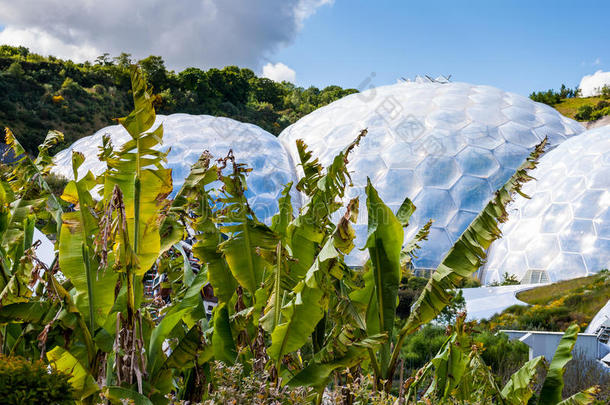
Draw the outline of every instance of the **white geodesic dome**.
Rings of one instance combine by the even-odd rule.
[[[207,150],[216,158],[225,157],[232,148],[237,162],[242,163],[253,169],[247,178],[248,189],[246,193],[250,204],[260,220],[268,222],[278,209],[277,200],[285,184],[295,180],[295,171],[290,157],[276,137],[256,125],[243,123],[232,119],[205,115],[173,114],[168,116],[158,115],[154,127],[162,123],[164,127],[163,144],[160,148],[164,150],[171,146],[167,164],[172,170],[174,194],[179,190],[190,171],[191,165],[195,163],[203,151]],[[73,178],[71,160],[72,149],[81,152],[87,157],[79,170],[78,176],[83,176],[89,170],[96,174],[101,174],[107,166],[97,158],[103,135],[109,134],[115,148],[132,138],[120,124],[101,129],[91,136],[80,139],[69,147],[56,155],[54,172],[70,179]]]
[[[461,83],[417,82],[401,83],[372,89],[340,99],[307,115],[280,133],[280,139],[291,153],[294,161],[299,163],[295,141],[301,137],[324,165],[328,165],[333,157],[353,140],[362,129],[367,128],[368,134],[353,152],[349,167],[353,174],[354,188],[349,191],[348,197],[362,196],[359,223],[356,227],[357,246],[363,246],[366,238],[366,211],[364,203],[364,187],[368,176],[384,201],[396,211],[406,196],[411,198],[418,207],[406,232],[406,241],[431,218],[435,221],[428,241],[424,242],[414,265],[417,270],[435,268],[449,248],[492,196],[493,192],[505,183],[538,143],[548,136],[551,144],[555,146],[584,129],[580,124],[561,115],[554,109],[521,96],[490,87]],[[367,252],[355,251],[348,259],[350,265],[361,265]]]
[[[523,283],[551,282],[585,276],[610,267],[610,125],[588,131],[568,140],[541,158],[539,165],[531,174],[535,179],[524,185],[523,190],[531,199],[518,196],[511,205],[508,221],[502,225],[503,237],[492,245],[489,252],[489,259],[484,269],[484,282],[489,283],[500,279],[505,272],[515,275]]]

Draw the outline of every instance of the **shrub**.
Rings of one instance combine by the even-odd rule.
[[[30,404],[66,404],[73,403],[74,396],[69,380],[69,376],[61,372],[50,369],[40,361],[31,362],[21,357],[8,357],[0,354],[0,397],[3,404],[25,405]]]
[[[589,120],[591,117],[592,112],[593,114],[593,107],[590,105],[584,105],[580,107],[579,107],[576,114],[575,113],[575,118],[578,120]]]
[[[529,352],[528,346],[519,341],[510,341],[507,334],[501,333],[484,332],[475,336],[474,340],[483,344],[484,348],[482,355],[484,361],[501,380],[503,385],[514,372],[516,371],[528,360]]]
[[[242,404],[305,405],[311,403],[312,390],[305,388],[298,388],[278,387],[272,383],[267,371],[246,373],[243,366],[239,363],[233,366],[228,366],[221,362],[215,362],[211,371],[214,388],[204,403],[205,405],[222,404]]]
[[[14,77],[21,77],[25,74],[24,70],[19,62],[15,61],[9,67],[6,71],[6,75],[7,74]]]

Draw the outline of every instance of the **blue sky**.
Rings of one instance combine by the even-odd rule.
[[[71,0],[68,8],[63,0],[0,0],[0,43],[28,46],[32,51],[80,61],[93,59],[105,52],[115,55],[125,51],[140,59],[152,54],[162,56],[170,69],[181,70],[189,66],[205,68],[233,65],[248,67],[261,75],[264,64],[283,67],[267,76],[279,80],[296,76],[296,83],[302,86],[314,85],[321,87],[331,84],[360,88],[364,80],[376,85],[393,83],[400,77],[412,78],[417,75],[453,74],[453,80],[490,85],[525,95],[534,90],[557,89],[563,83],[571,87],[577,86],[581,78],[598,70],[610,71],[610,23],[610,0],[580,1],[448,1],[422,2],[391,0],[183,0],[176,2],[161,0],[105,0],[101,2],[86,0]]]
[[[297,84],[322,86],[336,84],[347,87],[356,87],[374,72],[373,84],[380,85],[392,83],[399,77],[413,77],[418,74],[453,74],[453,80],[493,85],[506,90],[526,95],[532,91],[558,87],[563,83],[571,87],[577,86],[583,75],[610,68],[610,1],[571,2],[565,1],[467,1],[463,2],[447,1],[423,2],[392,1],[336,0],[332,6],[321,7],[309,18],[293,44],[275,53],[270,61],[283,63],[297,71]]]

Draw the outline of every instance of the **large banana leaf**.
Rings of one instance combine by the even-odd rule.
[[[236,162],[231,150],[226,157],[220,160],[219,171],[219,179],[223,185],[217,202],[221,208],[218,212],[217,220],[221,225],[221,232],[229,237],[217,247],[223,255],[227,264],[237,282],[253,297],[261,286],[267,263],[263,256],[269,252],[273,252],[279,237],[267,226],[259,222],[249,205],[245,194],[246,186],[245,177],[250,170],[242,164]],[[228,165],[231,171],[227,176],[222,173]]]
[[[228,310],[226,304],[222,303],[217,306],[214,311],[214,331],[212,337],[213,350],[215,359],[226,363],[232,365],[235,361],[237,353],[231,329]]]
[[[297,280],[289,273],[289,266],[286,260],[287,229],[292,219],[292,208],[290,192],[293,183],[287,183],[278,202],[279,206],[279,211],[272,219],[272,224],[271,229],[280,237],[276,247],[275,258],[275,265],[271,269],[270,279],[272,286],[264,311],[264,315],[261,317],[260,322],[265,331],[270,332],[280,323],[281,317],[282,298],[289,289],[293,288]]]
[[[126,129],[132,139],[122,146],[115,156],[106,160],[108,169],[104,176],[104,200],[110,202],[116,185],[121,190],[128,230],[129,240],[121,235],[121,244],[131,246],[137,257],[136,275],[142,276],[154,263],[161,252],[161,242],[159,216],[163,199],[172,191],[171,170],[163,168],[162,163],[166,160],[167,152],[159,152],[153,148],[162,143],[163,133],[162,124],[150,132],[156,117],[153,105],[153,98],[139,69],[134,66],[131,71],[132,86],[135,109],[126,117],[119,119],[119,123]]]
[[[50,171],[52,164],[52,159],[48,151],[59,142],[63,141],[64,136],[61,132],[53,130],[49,131],[43,143],[38,147],[39,153],[36,159],[32,161],[9,128],[5,128],[5,142],[9,146],[9,150],[13,153],[17,160],[11,164],[12,171],[8,180],[13,190],[19,198],[23,198],[27,199],[34,198],[38,199],[42,198],[46,200],[46,208],[51,214],[55,227],[50,226],[49,230],[53,233],[59,232],[59,228],[61,221],[62,208],[57,198],[51,190],[44,177]],[[39,211],[42,220],[47,212]]]
[[[599,387],[595,386],[575,394],[568,398],[556,404],[558,405],[587,405],[596,403],[596,396],[599,391]]]
[[[92,395],[99,390],[94,378],[73,354],[60,346],[57,346],[48,352],[47,353],[47,358],[53,367],[70,375],[71,376],[69,381],[74,389],[79,399],[82,400]]]
[[[563,376],[566,364],[572,360],[572,351],[577,339],[580,328],[576,323],[567,329],[560,341],[553,358],[550,364],[548,372],[540,393],[539,405],[547,405],[556,404],[562,401],[562,393],[564,385]]]
[[[312,155],[302,140],[297,140],[296,145],[305,175],[296,186],[298,190],[303,191],[309,200],[297,218],[287,228],[287,239],[291,254],[296,260],[290,262],[290,272],[296,280],[301,280],[313,264],[320,248],[332,231],[331,217],[341,206],[338,199],[344,197],[346,187],[352,182],[347,167],[350,152],[356,147],[368,131],[364,130],[338,155],[337,155],[322,175],[322,168],[316,159],[312,159]]]
[[[366,347],[352,346],[343,356],[328,362],[319,363],[313,362],[298,373],[287,383],[288,386],[295,387],[310,386],[319,389],[327,385],[333,371],[340,369],[350,368],[362,362],[369,355]]]
[[[62,213],[62,222],[59,243],[59,263],[62,273],[70,279],[76,291],[74,299],[76,305],[89,326],[92,334],[98,326],[102,326],[105,322],[114,302],[114,291],[118,275],[110,268],[100,270],[100,264],[94,252],[93,239],[98,231],[97,221],[91,212],[94,203],[90,191],[96,184],[94,176],[90,172],[78,181],[71,181],[65,188],[62,199],[77,206],[79,210]],[[73,170],[75,174],[84,159],[81,153],[73,153]]]
[[[272,343],[267,352],[272,359],[279,361],[285,354],[295,351],[304,345],[318,323],[323,317],[328,306],[329,298],[323,285],[324,279],[329,272],[330,268],[341,254],[335,247],[333,239],[329,239],[316,258],[314,263],[303,280],[297,284],[293,291],[293,295],[289,302],[282,307],[282,321],[274,330],[271,335]]]
[[[201,290],[207,281],[206,275],[204,271],[200,271],[191,285],[190,285],[183,298],[172,306],[165,315],[160,323],[152,330],[148,351],[148,365],[149,373],[153,378],[153,382],[156,375],[161,368],[166,358],[163,352],[162,345],[169,336],[172,331],[182,320],[186,316],[188,312],[196,310],[197,306],[201,304],[202,299],[200,294]]]
[[[180,215],[180,221],[184,222],[191,219],[192,213],[199,216],[192,224],[197,242],[192,246],[192,253],[207,267],[208,280],[214,289],[214,293],[220,302],[228,302],[235,292],[238,283],[233,276],[222,253],[219,248],[224,239],[222,234],[214,221],[210,200],[206,187],[218,179],[217,166],[210,166],[212,156],[205,150],[192,167],[181,189],[177,194],[172,204],[170,215]],[[185,227],[184,223],[178,226]]]
[[[385,376],[389,364],[390,352],[399,284],[401,275],[400,266],[400,257],[404,236],[401,222],[396,217],[389,207],[385,205],[367,178],[366,194],[367,198],[368,222],[368,235],[365,247],[369,250],[370,260],[375,288],[374,291],[379,320],[379,330],[369,331],[375,334],[386,333],[389,341],[381,347],[381,372]]]
[[[224,256],[234,278],[247,290],[253,295],[260,286],[267,263],[260,254],[260,250],[273,251],[278,241],[277,235],[266,226],[253,219],[244,217],[240,223],[226,226],[221,229],[223,233],[232,235],[227,240],[221,243],[219,247]]]
[[[543,356],[539,356],[528,361],[516,372],[512,375],[502,390],[501,395],[506,402],[511,405],[518,405],[527,404],[533,393],[534,378],[536,377],[537,370],[544,360]]]

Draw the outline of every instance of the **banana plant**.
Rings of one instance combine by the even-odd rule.
[[[534,393],[534,387],[539,369],[545,367],[544,357],[540,356],[530,360],[511,376],[503,388],[499,388],[489,367],[485,365],[480,355],[482,347],[473,342],[462,314],[457,320],[453,332],[441,348],[436,356],[416,373],[416,377],[409,380],[406,401],[417,401],[417,394],[422,388],[423,383],[432,379],[420,399],[442,403],[458,400],[467,403],[495,403],[509,405],[523,405],[529,403]],[[594,402],[598,387],[592,387],[562,401],[563,377],[567,363],[572,359],[572,352],[579,330],[578,325],[572,325],[565,332],[552,359],[537,402],[539,404],[565,405],[570,404],[586,405]]]
[[[502,236],[498,225],[506,220],[507,216],[506,206],[511,202],[515,193],[522,194],[521,189],[523,183],[529,181],[532,177],[527,173],[535,168],[539,158],[544,152],[547,141],[546,139],[537,145],[530,155],[503,187],[499,189],[491,200],[467,228],[448,252],[432,275],[424,289],[413,306],[406,322],[399,332],[390,360],[383,378],[391,383],[385,386],[389,389],[394,375],[402,344],[407,335],[415,332],[418,328],[434,319],[450,302],[452,298],[451,291],[458,287],[459,283],[476,272],[484,262],[487,250],[493,241]]]
[[[2,166],[2,180],[0,180],[0,310],[12,305],[19,306],[27,312],[33,307],[28,304],[33,292],[32,287],[41,288],[40,279],[40,268],[44,265],[35,257],[35,227],[42,225],[42,229],[57,234],[57,226],[61,224],[61,206],[44,179],[50,168],[49,149],[63,139],[63,134],[57,131],[49,131],[44,143],[40,146],[38,156],[33,160],[28,156],[10,129],[5,128],[5,140],[8,147],[6,155],[11,154],[9,166]],[[31,329],[23,328],[8,317],[1,327],[0,336],[0,349],[2,353],[25,354],[30,351],[39,352],[35,346],[26,344],[33,334]]]

